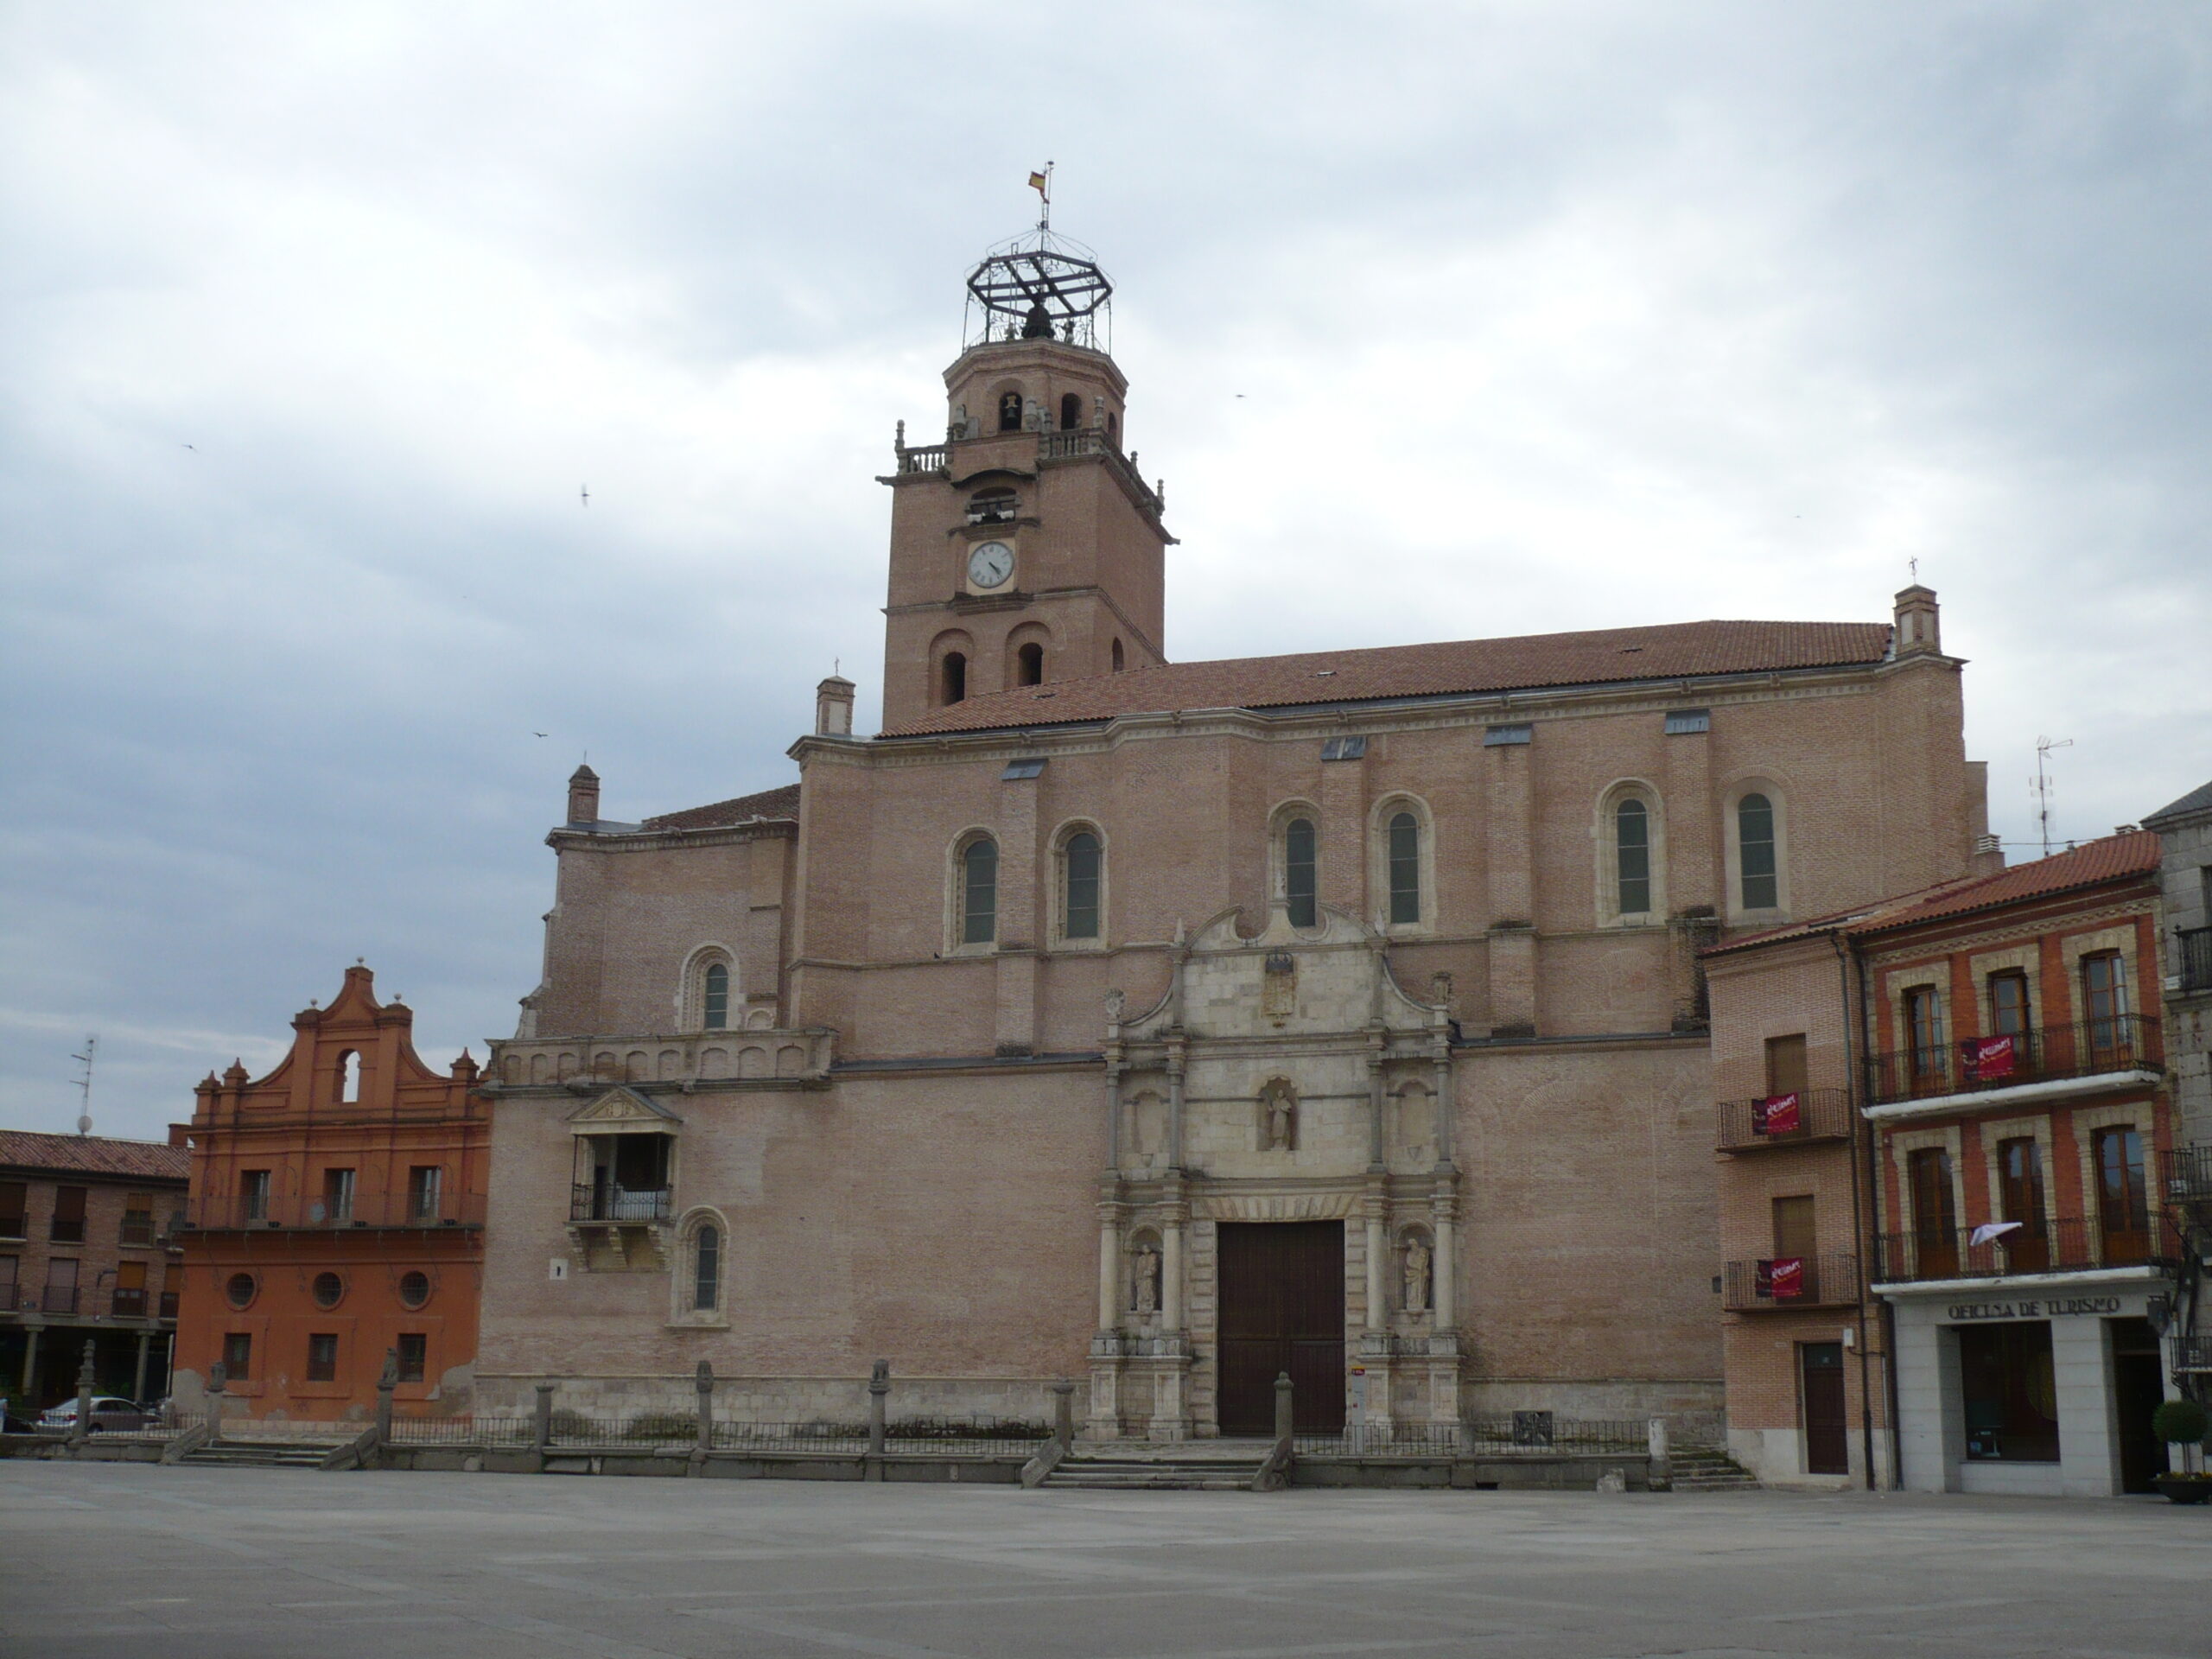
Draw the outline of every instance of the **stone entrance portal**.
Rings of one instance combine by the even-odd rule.
[[[1267,1435],[1274,1433],[1274,1379],[1286,1371],[1293,1380],[1295,1427],[1301,1434],[1340,1432],[1344,1423],[1345,1286],[1344,1223],[1324,1222],[1223,1224],[1218,1227],[1219,1319],[1219,1428],[1224,1435]]]

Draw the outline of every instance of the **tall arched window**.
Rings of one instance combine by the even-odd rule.
[[[1762,793],[1744,795],[1738,803],[1737,815],[1742,908],[1746,910],[1773,909],[1779,905],[1774,810],[1770,798]]]
[[[1284,831],[1285,887],[1289,923],[1295,927],[1310,928],[1318,925],[1317,835],[1313,821],[1300,817],[1289,821]]]
[[[999,399],[999,430],[1002,432],[1019,431],[1022,426],[1023,400],[1020,391],[1014,390],[1001,394]]]
[[[947,705],[961,702],[966,698],[967,658],[963,652],[954,651],[946,653],[942,660],[940,679],[940,702]]]
[[[698,1312],[713,1312],[717,1305],[720,1284],[721,1231],[714,1224],[702,1224],[696,1228],[693,1238],[692,1308]]]
[[[1063,850],[1063,935],[1069,939],[1096,939],[1100,935],[1102,849],[1097,836],[1083,830],[1069,837]]]
[[[1074,430],[1079,428],[1082,423],[1083,404],[1081,396],[1074,391],[1064,394],[1060,401],[1060,426],[1063,430]]]
[[[357,1103],[360,1096],[361,1060],[358,1052],[349,1050],[341,1053],[339,1058],[335,1080],[337,1100],[341,1103]]]
[[[1389,882],[1389,918],[1393,925],[1418,923],[1421,918],[1419,821],[1412,811],[1401,811],[1392,816],[1387,825],[1387,849]]]
[[[1033,640],[1019,647],[1017,653],[1017,683],[1023,686],[1034,686],[1043,683],[1045,657],[1044,645]]]
[[[1118,449],[1119,444],[1118,417],[1116,414],[1109,410],[1106,417],[1106,428],[1109,445]]]
[[[962,944],[987,944],[995,942],[995,892],[998,856],[995,841],[981,836],[967,844],[960,855],[961,890],[959,940]]]
[[[1618,908],[1623,915],[1648,913],[1651,906],[1649,814],[1642,800],[1630,798],[1618,803],[1615,813]]]
[[[1111,643],[1110,661],[1111,671],[1117,673],[1124,671],[1125,657],[1123,644],[1119,638],[1115,638]]]
[[[702,985],[702,1022],[703,1028],[709,1030],[723,1030],[728,1027],[729,971],[728,964],[715,961],[705,969]]]

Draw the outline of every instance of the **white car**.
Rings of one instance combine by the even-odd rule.
[[[105,1431],[133,1432],[146,1428],[152,1416],[147,1409],[121,1396],[95,1395],[92,1399],[88,1433]],[[70,1433],[76,1427],[78,1400],[72,1398],[46,1411],[38,1421],[38,1429],[45,1433]]]

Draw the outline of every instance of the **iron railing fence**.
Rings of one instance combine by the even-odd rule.
[[[885,1452],[897,1454],[1029,1457],[1052,1435],[1049,1427],[1033,1421],[907,1420],[887,1423],[884,1440]],[[715,1450],[859,1454],[869,1451],[870,1435],[865,1421],[816,1420],[792,1423],[715,1419],[711,1422],[709,1445]],[[551,1415],[551,1444],[566,1447],[624,1448],[696,1446],[698,1424],[696,1414],[671,1412],[620,1416],[556,1410]]]
[[[576,1185],[572,1189],[571,1221],[652,1223],[668,1220],[671,1211],[671,1189],[667,1187],[631,1188],[607,1183],[603,1185]]]
[[[2076,1217],[2028,1225],[1975,1243],[1975,1228],[1881,1234],[1878,1239],[1878,1277],[1883,1283],[2079,1271],[2178,1261],[2183,1244],[2179,1230],[2161,1216],[2130,1217],[2126,1225],[2108,1230],[2098,1222]]]
[[[392,1444],[410,1446],[525,1446],[536,1443],[536,1424],[532,1417],[481,1415],[441,1418],[393,1417],[390,1437]]]
[[[1564,1418],[1548,1411],[1521,1411],[1502,1415],[1475,1418],[1454,1424],[1348,1425],[1340,1433],[1294,1435],[1293,1452],[1299,1457],[1415,1460],[1542,1455],[1643,1452],[1649,1449],[1649,1420],[1584,1420]]]
[[[432,1229],[482,1225],[486,1201],[483,1194],[442,1192],[430,1197],[406,1192],[365,1193],[357,1191],[347,1202],[321,1194],[197,1196],[190,1202],[183,1224],[187,1230],[262,1230]]]
[[[1869,1102],[1879,1104],[1984,1091],[2024,1084],[2164,1067],[2160,1021],[2152,1016],[2125,1014],[2037,1027],[2007,1035],[1973,1037],[1872,1055],[1867,1058]]]
[[[2212,927],[2178,931],[2177,938],[2180,948],[2182,989],[2185,994],[2212,990]]]
[[[1852,1110],[1848,1090],[1830,1088],[1723,1103],[1718,1107],[1718,1149],[1735,1152],[1848,1139],[1851,1133]]]
[[[2162,1156],[2162,1173],[2165,1201],[2178,1205],[2212,1205],[2212,1145],[2196,1145],[2171,1149]]]
[[[1723,1308],[1732,1312],[1773,1311],[1854,1304],[1860,1294],[1858,1257],[1853,1253],[1827,1253],[1796,1257],[1782,1256],[1726,1262]]]
[[[2177,1372],[2196,1374],[2212,1373],[2212,1335],[2178,1336],[2173,1339],[2174,1367]]]

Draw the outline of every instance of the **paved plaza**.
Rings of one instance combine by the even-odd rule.
[[[2138,1499],[2106,1502],[1749,1493],[1696,1496],[1292,1491],[1278,1495],[1026,1493],[1013,1488],[378,1473],[339,1475],[18,1461],[0,1464],[0,1654],[10,1659],[148,1655],[165,1659],[662,1659],[663,1656],[1241,1659],[1275,1656],[1669,1656],[1671,1659],[1752,1659],[1752,1656],[2079,1656],[2090,1659],[2202,1659],[2212,1651],[2212,1512]]]

